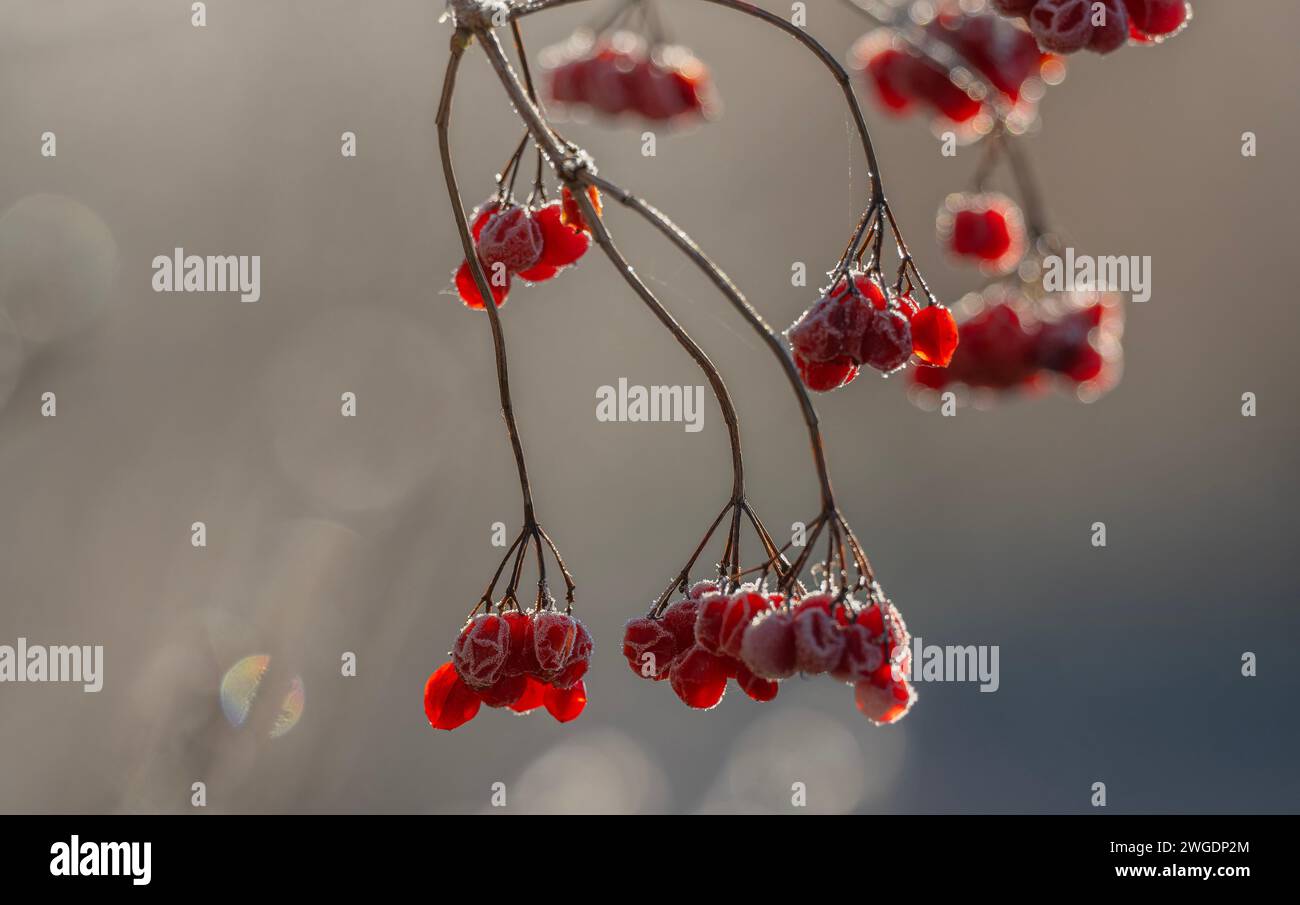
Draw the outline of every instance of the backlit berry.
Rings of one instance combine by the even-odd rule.
[[[577,718],[581,714],[587,703],[587,696],[584,682],[579,681],[571,687],[566,689],[551,687],[546,689],[544,696],[544,704],[548,712],[560,723],[565,723]]]
[[[793,617],[783,609],[773,609],[756,619],[745,632],[741,647],[741,659],[751,672],[760,678],[785,679],[796,673],[796,654]]]
[[[539,672],[533,640],[533,621],[527,613],[516,610],[503,612],[500,617],[508,624],[510,634],[509,649],[504,670],[504,675],[533,675]]]
[[[860,682],[855,685],[855,705],[870,720],[877,725],[884,725],[896,722],[904,716],[915,702],[916,695],[909,682],[904,679],[889,684],[883,688],[869,682]]]
[[[507,707],[519,715],[526,714],[539,707],[543,706],[546,692],[550,686],[530,676],[525,676],[525,689],[521,697]]]
[[[669,606],[662,615],[662,621],[674,638],[674,657],[682,654],[695,645],[695,627],[699,610],[699,600],[687,598],[676,602]]]
[[[838,665],[843,652],[844,639],[833,617],[820,608],[811,608],[797,614],[793,621],[796,666],[799,671],[812,675],[826,672]]]
[[[906,316],[897,309],[887,309],[883,311],[875,311],[870,325],[863,336],[858,358],[865,364],[885,373],[889,373],[905,365],[913,351],[912,331]]]
[[[671,686],[680,699],[691,708],[708,710],[717,705],[724,695],[728,678],[727,666],[724,660],[697,645],[686,652],[673,665],[670,672]]]
[[[1133,29],[1144,36],[1166,36],[1180,30],[1189,18],[1190,6],[1183,0],[1124,0]]]
[[[562,216],[562,223],[576,230],[580,230],[590,234],[592,230],[591,225],[587,223],[581,207],[567,186],[561,190]],[[587,196],[594,209],[595,213],[599,217],[602,211],[602,205],[600,193],[595,186],[591,186],[586,189]]]
[[[1058,53],[1071,53],[1087,46],[1093,30],[1091,18],[1092,4],[1089,0],[1038,0],[1028,17],[1031,31],[1043,49]]]
[[[831,292],[824,296],[803,314],[787,332],[791,345],[797,355],[807,361],[826,362],[844,356],[855,357],[862,336],[871,324],[874,300],[878,296],[883,304],[884,294],[871,280],[853,274],[854,285],[851,289],[847,281],[843,281]]]
[[[448,662],[443,664],[428,677],[424,691],[424,706],[426,715],[432,727],[437,729],[452,730],[472,719],[478,712],[482,702],[480,697],[463,682],[452,663]]]
[[[521,675],[508,676],[504,675],[494,683],[482,689],[478,689],[478,693],[484,704],[496,708],[510,706],[516,703],[524,693],[527,687],[528,677]]]
[[[793,357],[802,382],[810,390],[817,392],[827,392],[849,384],[857,377],[860,367],[848,354],[825,362],[812,362],[795,353]]]
[[[738,685],[745,694],[752,699],[759,702],[768,702],[775,698],[779,690],[779,684],[775,681],[755,676],[742,662],[738,668],[735,677]]]
[[[593,649],[592,637],[586,627],[580,620],[574,619],[575,637],[569,656],[559,674],[554,677],[551,684],[560,689],[568,689],[584,677],[589,667]]]
[[[577,638],[577,621],[567,614],[551,610],[544,610],[534,614],[534,645],[540,678],[553,679],[567,664]]]
[[[939,238],[955,257],[974,260],[990,273],[1005,273],[1013,270],[1025,253],[1026,242],[1023,218],[1018,207],[1008,197],[995,193],[950,195],[938,218]]]
[[[731,597],[721,594],[713,594],[705,597],[700,601],[695,627],[695,643],[710,653],[721,654],[721,635],[724,615]]]
[[[843,682],[852,683],[869,680],[872,675],[878,671],[885,661],[885,656],[882,645],[873,642],[871,633],[866,626],[859,624],[851,624],[840,629],[844,639],[843,651],[839,662],[829,671],[832,677]]]
[[[452,659],[455,668],[467,685],[477,688],[493,685],[504,673],[509,650],[510,628],[501,616],[494,614],[481,614],[471,618],[459,635],[453,648]]]
[[[485,306],[483,297],[474,278],[471,266],[468,261],[464,261],[457,270],[454,277],[454,283],[458,296],[467,307],[477,310],[483,310]],[[499,307],[504,303],[510,290],[511,278],[509,272],[503,272],[504,275],[494,281],[494,274],[484,267],[484,275],[495,303]]]
[[[543,248],[543,238],[542,229],[527,209],[521,206],[512,204],[493,214],[484,225],[478,238],[477,247],[478,254],[486,269],[491,271],[494,264],[500,263],[512,274],[528,269],[539,262]]]
[[[922,362],[938,367],[945,367],[950,363],[959,343],[959,331],[954,317],[949,309],[936,303],[922,309],[913,316],[910,322],[913,347],[913,351]]]
[[[744,635],[749,625],[756,616],[770,608],[772,604],[768,597],[754,590],[741,589],[729,597],[724,609],[719,634],[719,645],[721,652],[733,658],[739,656]]]
[[[559,269],[572,265],[585,254],[591,243],[590,234],[563,221],[563,207],[561,202],[555,201],[540,208],[534,216],[542,235],[543,247],[537,266]],[[526,279],[532,279],[525,270],[519,275]]]

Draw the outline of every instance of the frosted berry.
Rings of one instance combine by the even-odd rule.
[[[523,694],[513,703],[507,707],[517,714],[523,715],[543,705],[546,692],[550,686],[530,676],[525,676],[525,689]]]
[[[579,681],[568,689],[563,689],[552,687],[546,689],[544,696],[544,704],[548,712],[560,723],[565,723],[577,718],[581,714],[587,703],[587,696],[584,682]]]
[[[1070,53],[1080,50],[1088,44],[1093,28],[1091,19],[1092,7],[1090,0],[1038,0],[1028,17],[1031,31],[1043,49],[1058,53]]]
[[[704,597],[700,602],[695,627],[695,641],[697,645],[714,654],[721,653],[721,636],[724,614],[730,601],[730,597],[722,594],[715,594]]]
[[[871,324],[874,301],[878,297],[883,304],[884,294],[875,283],[861,276],[853,274],[854,288],[850,290],[847,281],[843,281],[834,289],[809,308],[789,330],[788,335],[792,347],[798,356],[808,361],[825,362],[847,355],[854,358],[862,336]]]
[[[695,645],[695,627],[699,609],[699,600],[687,598],[676,602],[668,607],[663,614],[662,621],[674,638],[674,657],[682,654]]]
[[[922,362],[938,367],[945,367],[950,363],[959,343],[959,331],[954,317],[949,309],[936,303],[922,309],[912,317],[910,323],[913,346],[913,351]]]
[[[742,589],[729,597],[723,611],[719,635],[719,645],[721,652],[733,658],[739,656],[744,634],[754,618],[772,606],[772,601],[765,595],[754,590]]]
[[[853,381],[858,375],[860,367],[852,358],[846,355],[824,362],[812,362],[795,353],[793,357],[802,382],[810,390],[817,392],[827,392],[845,386]]]
[[[477,251],[487,270],[491,271],[494,264],[503,264],[508,272],[515,273],[526,270],[536,264],[541,257],[543,248],[543,232],[530,211],[520,205],[512,204],[493,214],[483,226],[478,238]]]
[[[548,679],[554,678],[567,664],[577,639],[577,623],[571,616],[552,610],[543,610],[533,615],[534,633],[534,645],[540,677]]]
[[[462,630],[455,643],[452,654],[452,661],[457,671],[468,686],[480,688],[492,685],[504,674],[509,651],[510,627],[501,616],[494,614],[481,614],[471,618]]]
[[[681,700],[691,708],[708,710],[717,705],[724,695],[728,678],[725,660],[696,645],[674,662],[670,672],[671,687]]]
[[[916,700],[916,694],[907,680],[899,680],[882,688],[869,682],[859,682],[855,687],[855,703],[860,712],[877,725],[884,725],[893,723],[904,717]]]
[[[844,639],[832,616],[820,608],[809,608],[797,614],[792,622],[795,648],[795,664],[799,671],[812,675],[826,672],[837,666],[843,653]]]
[[[779,684],[775,681],[755,676],[742,662],[737,669],[735,678],[742,691],[753,700],[760,702],[770,701],[776,697],[779,690]]]
[[[1143,37],[1166,36],[1178,31],[1188,20],[1190,13],[1190,6],[1183,0],[1124,0],[1133,30]]]
[[[1122,0],[1095,0],[1103,5],[1104,11],[1101,24],[1097,24],[1098,17],[1097,12],[1090,12],[1093,22],[1093,29],[1087,46],[1089,50],[1102,54],[1113,52],[1127,43],[1130,35],[1130,24],[1129,17]]]
[[[593,645],[590,633],[581,621],[574,619],[576,632],[573,646],[564,667],[551,681],[552,686],[561,689],[568,689],[582,679],[588,671],[593,650]]]
[[[443,663],[428,679],[424,691],[424,706],[426,715],[432,727],[437,729],[452,730],[469,721],[478,713],[482,702],[479,696],[463,682],[452,663]]]
[[[486,305],[475,281],[470,263],[464,260],[454,275],[454,283],[458,296],[467,307],[477,310],[483,310]],[[488,282],[490,291],[497,306],[501,306],[506,301],[510,288],[511,276],[507,273],[495,283],[493,273],[485,266],[483,275]]]
[[[741,649],[741,659],[748,669],[757,677],[770,679],[785,679],[796,673],[796,654],[793,617],[783,609],[773,609],[754,621],[744,634]]]
[[[504,669],[504,675],[532,675],[539,672],[533,640],[533,624],[529,614],[516,610],[503,612],[500,617],[508,624],[510,634],[509,649]]]
[[[870,325],[863,336],[858,358],[865,364],[885,373],[889,373],[905,365],[913,351],[912,331],[906,316],[896,308],[875,311]]]
[[[499,708],[513,705],[522,697],[527,687],[528,677],[521,674],[510,676],[504,675],[493,684],[477,691],[483,703],[490,707]]]
[[[869,680],[885,662],[885,655],[882,645],[873,641],[871,633],[865,625],[851,624],[840,629],[844,639],[843,651],[839,662],[829,671],[832,677],[843,682],[852,683]]]
[[[622,652],[633,672],[645,678],[658,678],[666,674],[677,652],[674,638],[664,619],[641,617],[629,621],[625,627]]]
[[[701,580],[692,585],[689,589],[687,596],[693,600],[699,600],[707,595],[720,592],[720,587],[717,582],[709,580]]]

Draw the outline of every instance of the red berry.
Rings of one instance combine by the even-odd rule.
[[[546,689],[544,696],[544,703],[547,710],[558,722],[563,723],[571,721],[579,716],[587,704],[587,696],[584,682],[579,681],[571,687],[566,689],[551,687]]]
[[[504,674],[510,641],[510,627],[501,616],[494,614],[480,614],[470,619],[457,638],[452,653],[452,661],[457,671],[467,684],[475,688],[482,688],[492,685]]]
[[[937,367],[946,367],[950,362],[959,344],[959,331],[954,317],[949,309],[936,303],[921,310],[912,318],[910,322],[914,352],[921,361]]]
[[[582,75],[586,103],[601,113],[612,116],[618,115],[632,107],[632,92],[631,75],[636,62],[629,54],[606,47],[583,64]]]
[[[575,60],[559,65],[549,73],[549,89],[552,100],[561,103],[582,103],[586,100],[582,61]]]
[[[490,707],[499,708],[513,705],[521,698],[527,688],[528,677],[521,675],[508,676],[504,675],[493,684],[477,691],[484,704]]]
[[[1093,30],[1090,0],[1038,0],[1028,17],[1031,31],[1043,48],[1056,53],[1071,53],[1087,46]]]
[[[778,682],[757,677],[742,663],[738,666],[735,678],[739,686],[745,694],[755,701],[762,702],[770,701],[776,697],[779,689]]]
[[[717,582],[709,580],[701,580],[692,585],[689,589],[687,596],[691,599],[697,601],[710,594],[719,593],[720,587]]]
[[[687,111],[687,101],[673,72],[662,67],[650,60],[645,59],[637,62],[629,76],[633,106],[640,115],[651,120],[668,120]]]
[[[827,392],[849,384],[857,377],[860,367],[853,359],[846,355],[826,362],[810,362],[795,353],[793,357],[802,381],[807,388],[816,392]]]
[[[676,602],[669,606],[662,615],[662,622],[671,634],[674,641],[673,657],[679,656],[695,645],[695,626],[699,610],[699,600],[687,598]]]
[[[567,186],[561,189],[562,223],[575,229],[591,233],[592,229],[585,219],[580,206]],[[589,200],[592,205],[597,216],[601,215],[602,209],[601,195],[595,186],[589,186],[586,191]]]
[[[913,100],[910,90],[909,76],[911,62],[907,54],[889,47],[874,55],[866,62],[865,69],[875,88],[880,101],[887,109],[897,113],[902,113],[912,108]]]
[[[534,629],[534,645],[539,671],[539,678],[552,679],[567,665],[577,639],[577,623],[570,615],[552,610],[543,610],[533,615]]]
[[[673,664],[670,673],[671,686],[680,699],[691,708],[708,710],[717,705],[724,695],[728,678],[726,661],[701,647],[697,646],[690,649]]]
[[[955,124],[965,123],[976,117],[982,110],[982,103],[971,96],[951,81],[947,72],[919,58],[907,57],[906,79],[910,92],[924,101],[938,113]]]
[[[770,679],[785,679],[796,673],[796,654],[793,617],[784,609],[774,609],[759,617],[745,632],[741,647],[741,659],[750,671],[758,677]]]
[[[862,276],[853,274],[854,286],[850,289],[847,282],[842,282],[806,311],[787,332],[792,347],[798,356],[808,361],[825,362],[844,356],[853,357],[864,333],[870,325],[874,303],[877,297],[883,302],[884,294],[875,283]]]
[[[472,719],[477,714],[482,702],[479,696],[463,682],[452,663],[447,661],[432,673],[426,682],[424,693],[424,704],[426,715],[432,727],[437,729],[452,730]]]
[[[721,637],[724,615],[731,597],[720,593],[705,596],[700,602],[694,631],[695,643],[710,653],[717,654],[721,653]]]
[[[858,709],[870,720],[878,726],[896,722],[904,716],[915,702],[917,696],[906,678],[892,683],[882,688],[869,682],[860,682],[855,685],[855,702]]]
[[[546,691],[551,687],[530,676],[525,676],[525,689],[521,697],[512,704],[508,705],[509,709],[520,715],[525,714],[543,705]]]
[[[1093,19],[1093,30],[1088,43],[1088,49],[1097,53],[1104,54],[1112,52],[1128,42],[1130,29],[1129,17],[1121,0],[1096,0],[1104,5],[1102,9],[1090,13]],[[1097,24],[1098,17],[1102,19],[1101,24]]]
[[[800,672],[812,675],[827,672],[838,664],[843,653],[844,639],[831,616],[820,608],[811,608],[797,614],[793,621],[796,661],[796,666]]]
[[[913,344],[911,328],[905,315],[897,309],[889,309],[882,311],[875,311],[871,324],[862,339],[859,356],[863,363],[885,373],[889,373],[905,365],[913,351]]]
[[[575,619],[576,636],[569,656],[561,672],[551,680],[551,684],[557,688],[567,689],[583,678],[589,667],[593,649],[592,637],[582,621]]]
[[[464,261],[455,273],[454,282],[459,297],[466,306],[472,309],[481,310],[485,307],[483,299],[473,275],[469,261]],[[500,307],[506,300],[510,287],[511,277],[507,272],[498,283],[494,283],[494,274],[485,266],[484,275],[488,282],[491,293],[497,306]]]
[[[538,265],[563,268],[574,263],[585,254],[591,244],[589,234],[564,222],[563,217],[563,204],[557,201],[545,205],[536,212],[535,219],[541,231],[543,239],[543,251]],[[529,278],[525,272],[520,275]]]
[[[719,637],[721,652],[733,658],[739,656],[745,632],[754,618],[771,607],[768,597],[754,590],[741,589],[729,597],[723,611]]]
[[[477,248],[480,259],[490,274],[495,264],[501,264],[512,274],[531,268],[539,261],[543,248],[543,236],[541,228],[528,209],[513,203],[493,214],[484,225],[478,238]]]
[[[1134,29],[1145,36],[1164,36],[1176,32],[1186,23],[1190,13],[1190,6],[1183,0],[1124,0]]]
[[[509,627],[510,636],[508,653],[504,670],[504,675],[532,675],[539,671],[537,664],[533,640],[533,624],[529,614],[516,610],[502,612],[501,617]]]
[[[841,631],[844,638],[844,647],[840,660],[830,672],[832,677],[841,681],[852,683],[868,680],[884,663],[885,655],[880,644],[873,643],[871,633],[864,624],[852,624],[843,627]]]
[[[997,260],[1007,253],[1012,244],[1011,233],[1004,216],[998,211],[990,209],[985,211],[971,210],[959,211],[954,218],[951,249],[958,255],[977,257],[987,260]]]
[[[1018,207],[1005,196],[995,193],[980,194],[960,194],[950,196],[938,218],[938,229],[940,237],[953,255],[963,258],[973,258],[988,270],[997,273],[1005,273],[1013,269],[1024,255],[1026,242],[1022,216]]]

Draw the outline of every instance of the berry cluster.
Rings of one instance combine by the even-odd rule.
[[[876,724],[893,723],[905,715],[917,697],[908,680],[910,639],[900,615],[891,603],[880,599],[862,607],[848,594],[813,593],[791,604],[783,594],[768,593],[761,585],[745,584],[728,593],[713,582],[701,582],[660,614],[631,620],[625,628],[623,652],[634,673],[655,681],[667,679],[676,695],[690,708],[709,710],[720,702],[731,678],[749,698],[764,703],[777,697],[780,681],[797,675],[828,674],[834,679],[854,686],[857,708]]]
[[[542,60],[547,69],[547,83],[550,99],[563,106],[582,106],[611,117],[631,112],[656,123],[711,116],[715,106],[707,68],[689,49],[678,45],[652,43],[642,36],[631,31],[617,31],[594,39],[588,32],[578,32],[563,44],[543,51]]]
[[[1059,80],[1060,63],[1040,50],[1032,36],[998,16],[969,14],[951,6],[935,16],[922,28],[907,26],[878,28],[857,40],[850,53],[850,64],[864,76],[883,108],[901,116],[923,109],[936,118],[935,126],[938,131],[951,130],[966,141],[983,134],[991,117],[1002,117],[1022,128],[1032,122],[1044,79]]]
[[[1071,53],[1085,49],[1102,54],[1109,53],[1128,43],[1146,44],[1157,43],[1182,30],[1191,18],[1192,10],[1187,0],[992,0],[993,7],[1005,15],[1022,19],[1043,48],[1056,53]]]
[[[938,303],[919,308],[910,291],[902,293],[885,287],[876,274],[851,269],[789,328],[787,335],[804,386],[822,393],[853,382],[864,364],[887,375],[903,367],[914,354],[922,361],[943,367],[951,360],[959,336],[952,313]]]
[[[960,325],[961,345],[947,368],[918,367],[912,377],[917,386],[939,391],[955,385],[993,391],[1032,391],[1043,388],[1054,376],[1087,398],[1095,398],[1117,380],[1121,310],[1116,297],[1089,293],[1073,293],[1057,301],[1063,309],[1053,315],[1006,287],[993,286],[971,303],[981,309]]]
[[[583,678],[589,668],[593,647],[591,635],[584,625],[571,615],[551,609],[536,609],[530,612],[512,609],[472,616],[457,638],[449,662],[442,664],[427,680],[424,695],[425,714],[434,728],[452,730],[474,718],[483,704],[524,714],[543,706],[559,722],[570,722],[584,710],[587,699]]]
[[[492,295],[498,307],[506,301],[513,279],[517,277],[530,285],[553,278],[580,259],[591,245],[590,231],[567,188],[562,189],[562,200],[546,203],[521,205],[506,197],[494,197],[475,210],[471,218],[471,234]],[[469,261],[465,259],[455,273],[454,284],[461,301],[471,309],[482,310],[485,303],[475,281]],[[594,188],[589,191],[593,204],[599,206],[599,197]]]
[[[999,193],[955,193],[948,197],[937,218],[937,229],[940,242],[954,258],[975,262],[988,274],[1005,274],[1015,269],[1027,250],[1026,234],[1023,217],[1019,208],[1011,199]]]

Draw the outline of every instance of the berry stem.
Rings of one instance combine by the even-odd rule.
[[[744,471],[737,413],[729,392],[720,374],[707,355],[673,317],[636,273],[614,243],[608,229],[581,187],[580,174],[587,168],[584,161],[570,154],[553,133],[514,72],[494,32],[485,28],[474,32],[521,118],[561,179],[571,186],[573,196],[597,243],[620,275],[694,360],[707,377],[719,404],[727,427],[732,456],[733,475],[732,504],[738,506],[744,499]]]

